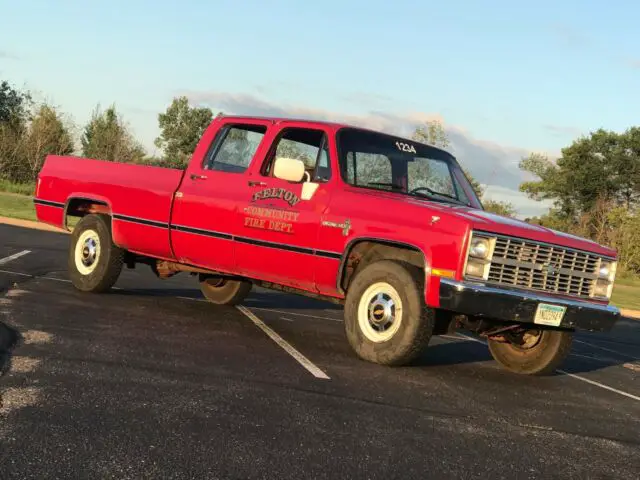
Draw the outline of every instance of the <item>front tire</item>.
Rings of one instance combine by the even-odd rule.
[[[236,305],[242,302],[248,295],[252,288],[252,283],[244,280],[237,280],[227,279],[220,277],[200,275],[200,288],[202,293],[209,302],[219,305]]]
[[[110,217],[104,215],[91,214],[84,217],[78,222],[71,235],[68,257],[68,269],[71,281],[75,288],[84,292],[100,293],[108,291],[116,282],[122,270],[123,264],[124,251],[113,243],[112,238]]]
[[[515,373],[527,375],[548,375],[554,372],[565,360],[571,349],[573,338],[573,332],[567,331],[546,329],[534,330],[527,331],[516,337],[509,338],[507,343],[490,340],[488,342],[489,350],[494,359],[504,368]]]
[[[368,265],[358,272],[349,286],[345,300],[344,315],[345,332],[350,346],[361,359],[379,364],[396,366],[409,364],[415,360],[428,345],[433,331],[435,320],[435,311],[425,306],[423,288],[424,282],[419,269],[403,262],[381,260]]]

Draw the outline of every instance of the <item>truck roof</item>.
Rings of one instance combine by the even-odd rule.
[[[374,129],[346,123],[342,122],[335,122],[323,120],[317,120],[306,118],[289,117],[267,116],[239,115],[232,115],[222,114],[217,118],[228,118],[240,120],[266,120],[274,122],[272,123],[289,122],[293,122],[318,126],[322,125],[331,127],[335,129],[342,128],[352,128],[391,136],[407,140],[429,146],[429,147],[443,151],[452,156],[452,153],[445,149],[434,145],[409,138],[405,136]]]

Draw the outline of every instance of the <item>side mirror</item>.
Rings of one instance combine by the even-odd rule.
[[[275,159],[274,168],[274,177],[291,182],[298,182],[302,181],[305,175],[305,168],[304,163],[300,160],[289,158],[279,157]]]

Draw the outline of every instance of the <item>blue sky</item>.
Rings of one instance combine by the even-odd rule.
[[[97,103],[107,106],[114,101],[139,138],[149,148],[157,134],[157,113],[165,109],[174,95],[187,92],[192,100],[207,102],[212,108],[239,113],[279,111],[311,112],[367,120],[382,115],[387,122],[436,115],[478,149],[488,146],[502,155],[491,168],[492,176],[501,176],[500,162],[517,163],[519,154],[531,150],[556,153],[578,135],[600,127],[622,131],[635,123],[640,106],[640,28],[640,2],[576,0],[526,2],[500,1],[312,1],[119,1],[100,2],[25,0],[19,2],[0,0],[3,27],[0,31],[0,77],[38,92],[70,114],[78,124],[84,123]],[[474,172],[483,177],[482,167],[473,157],[474,150],[461,148],[470,158],[459,158],[462,164],[470,162]],[[513,189],[515,181],[497,181],[495,186]]]

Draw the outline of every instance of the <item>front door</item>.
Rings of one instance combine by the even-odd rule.
[[[230,118],[227,123],[223,123],[211,143],[202,162],[191,162],[174,203],[172,218],[172,245],[175,256],[182,262],[225,272],[235,272],[235,262],[233,235],[238,213],[238,206],[244,200],[247,188],[247,179],[246,172],[254,158],[259,156],[258,150],[271,122],[262,120],[252,120],[235,123]]]
[[[308,290],[315,290],[316,257],[326,253],[317,249],[317,244],[321,218],[328,205],[331,190],[328,182],[331,171],[329,159],[328,136],[325,130],[284,126],[278,134],[259,168],[254,169],[239,210],[237,229],[239,233],[235,240],[237,268],[241,274]],[[279,179],[273,176],[273,164],[277,157],[295,158],[303,161],[310,180],[318,186],[310,197],[305,199],[302,191],[304,182],[296,183]]]

